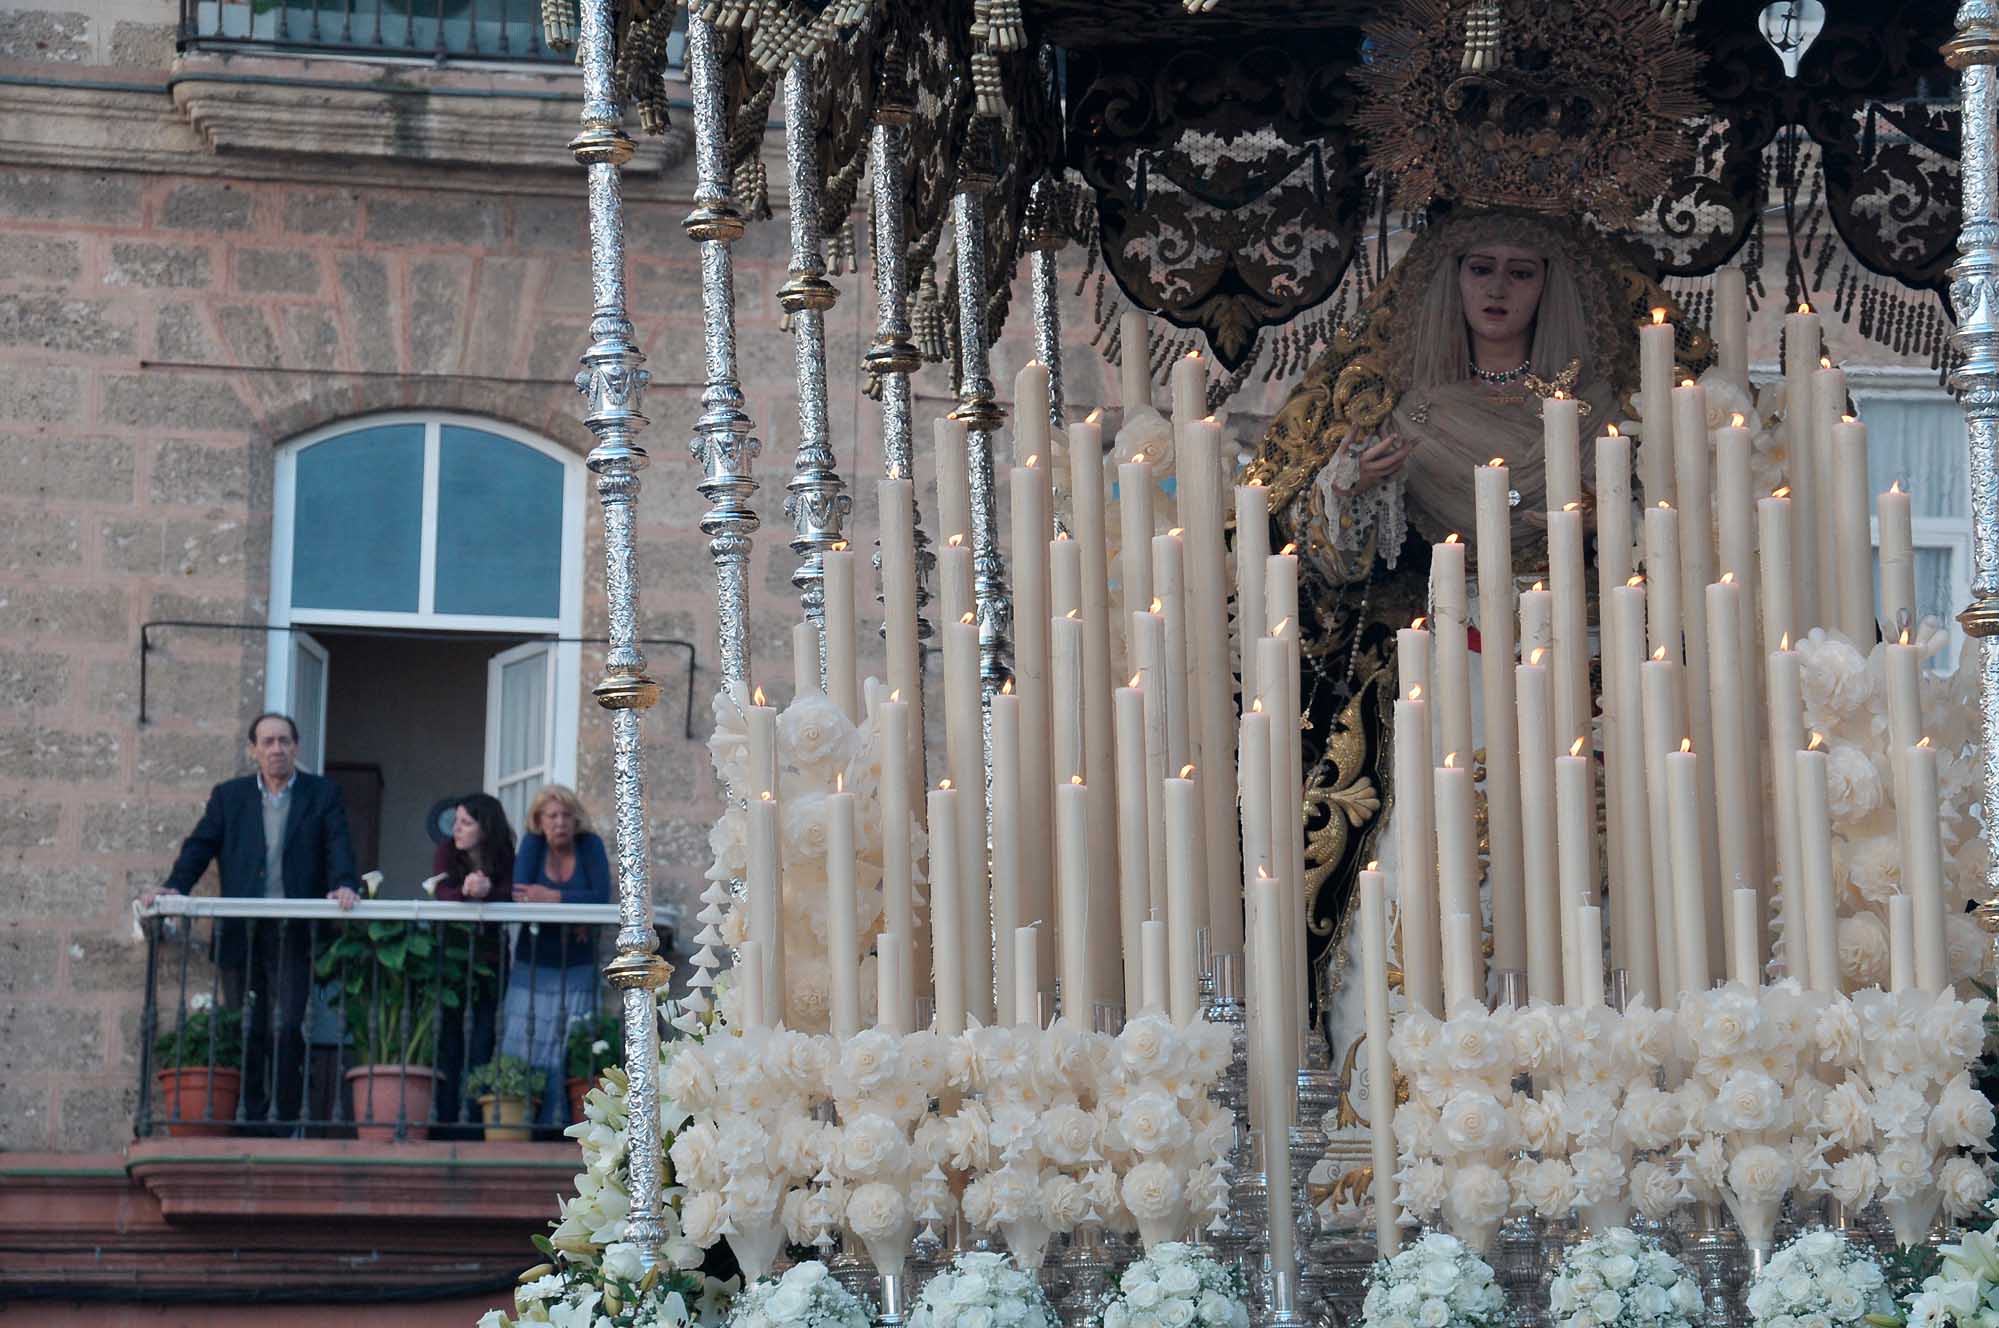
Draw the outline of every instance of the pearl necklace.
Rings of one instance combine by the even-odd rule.
[[[1487,371],[1479,367],[1476,361],[1469,362],[1470,371],[1480,380],[1493,385],[1505,385],[1525,375],[1531,367],[1531,358],[1513,369],[1498,371]]]

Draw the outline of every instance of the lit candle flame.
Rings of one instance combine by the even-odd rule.
[[[1212,426],[1219,426],[1219,421],[1216,416],[1211,413],[1203,417],[1202,423]]]
[[[1489,460],[1487,464],[1488,468],[1499,469],[1505,468],[1506,464],[1504,457],[1495,456]]]
[[[1084,422],[1090,425],[1097,425],[1101,422],[1103,415],[1103,409],[1099,407],[1091,410],[1086,416]]]
[[[949,791],[952,787],[952,780],[947,777],[940,780],[938,787],[940,791]]]
[[[1191,778],[1194,773],[1196,768],[1194,764],[1190,763],[1183,765],[1180,769],[1179,778],[1184,780]],[[1079,777],[1075,782],[1081,782]]]
[[[1655,505],[1658,510],[1669,511],[1673,510],[1672,502],[1662,499]]]
[[[1128,686],[1132,688],[1138,688],[1141,684],[1141,675],[1135,672],[1130,678]]]
[[[1842,413],[1841,422],[1847,424],[1852,424],[1856,422],[1857,417],[1850,413]]]
[[[1553,400],[1567,400],[1567,395],[1562,389],[1557,388],[1553,395]]]
[[[900,699],[900,693],[899,689],[892,689],[887,700],[892,703],[899,703]]]
[[[1654,662],[1665,662],[1667,659],[1666,647],[1662,646],[1654,651],[1651,657]]]
[[[1162,612],[1163,608],[1163,602],[1159,597],[1155,596],[1151,601],[1149,611],[1154,614],[1158,614]]]
[[[1456,769],[1457,755],[1454,751],[1445,755],[1443,762],[1444,768],[1451,769]]]
[[[1078,609],[1070,609],[1065,616],[1065,620],[1080,620],[1080,613]],[[965,615],[969,621],[971,615]]]
[[[1690,754],[1692,749],[1691,738],[1687,737],[1682,739],[1679,750],[1683,754]]]
[[[1170,537],[1177,538],[1181,537],[1184,532],[1184,527],[1176,526],[1169,528],[1168,534]]]
[[[886,479],[893,481],[900,481],[903,477],[900,466],[895,464],[891,464],[888,469]]]
[[[1147,459],[1145,451],[1141,449],[1134,453],[1130,464],[1143,464],[1147,462]]]
[[[762,688],[759,686],[754,689],[752,698],[754,706],[763,707],[767,705],[766,697]]]
[[[1546,590],[1545,581],[1538,580],[1532,584],[1531,590],[1536,593],[1545,593]]]
[[[772,790],[763,790],[760,794],[760,801],[766,802],[770,802],[774,801],[774,796]]]
[[[1832,365],[1828,356],[1822,355],[1819,359],[1819,365],[1821,369],[1830,369]]]
[[[1569,753],[1571,757],[1580,757],[1584,747],[1584,738],[1578,737],[1570,744]]]
[[[1562,510],[1565,512],[1573,512],[1580,511],[1581,505],[1579,501],[1572,501],[1564,504]]]
[[[1529,664],[1535,666],[1539,666],[1543,658],[1547,652],[1546,648],[1537,646],[1530,651],[1529,660]]]
[[[1904,646],[1911,645],[1911,638],[1909,629],[1905,626],[1900,629],[1899,638],[1899,644]]]
[[[1370,860],[1365,869],[1370,872],[1378,872],[1380,867],[1380,860]]]
[[[1446,536],[1444,543],[1449,544],[1458,544],[1462,542],[1458,533],[1453,532]]]
[[[963,546],[966,537],[961,533],[954,533],[946,541],[948,547],[956,548]]]
[[[1745,424],[1745,418],[1743,414],[1739,412],[1733,412],[1731,415],[1731,427],[1736,428],[1742,428]]]
[[[1800,301],[1796,311],[1800,315],[1807,315],[1811,313],[1811,308],[1807,302]]]
[[[1188,350],[1184,357],[1185,359],[1198,361],[1202,358],[1198,348]]]
[[[1901,485],[1899,478],[1891,482],[1889,493],[1898,495],[1907,492]]]
[[[1783,485],[1772,491],[1772,498],[1784,499],[1788,500],[1792,493],[1791,485]]]
[[[1054,538],[1058,542],[1068,542],[1071,538],[1069,534],[1066,530],[1059,530]]]
[[[1269,872],[1263,865],[1259,864],[1257,868],[1257,879],[1260,881],[1269,881],[1274,879]]]
[[[1791,648],[1791,639],[1788,630],[1780,635],[1779,650],[1788,652]]]
[[[1681,379],[1680,387],[1685,388],[1691,388],[1696,386],[1695,380],[1690,377]]]
[[[1288,615],[1271,628],[1269,635],[1273,637],[1280,637],[1284,635],[1292,620]]]
[[[836,772],[836,794],[844,792],[844,776],[843,772]]]
[[[1815,751],[1822,749],[1825,745],[1825,739],[1818,731],[1812,731],[1806,750]]]
[[[1667,314],[1667,309],[1663,307],[1656,307],[1650,310],[1653,325],[1662,325],[1666,322]]]
[[[1733,571],[1723,572],[1719,580],[1720,584],[1734,585],[1735,581],[1735,576]]]
[[[834,541],[830,549],[835,552],[846,552],[850,547],[849,542],[843,539]]]
[[[1000,690],[1000,695],[1012,695],[1014,691],[1014,686],[1013,679],[1010,677],[1003,681],[1002,687]]]
[[[1918,748],[1927,749],[1931,747],[1932,743],[1930,737],[1926,735],[1920,739],[1916,745]]]
[[[1261,714],[1263,710],[1263,704],[1260,696],[1253,698],[1250,709],[1252,714]]]
[[[1426,630],[1427,618],[1423,615],[1418,615],[1411,621],[1411,630]]]
[[[1626,585],[1629,587],[1642,587],[1646,581],[1642,574],[1634,574],[1628,578]]]
[[[962,614],[959,621],[961,625],[973,625],[976,621],[976,617],[974,612],[968,611]]]
[[[1039,461],[1039,454],[1030,454],[1026,458],[1023,464],[1026,468],[1037,468]]]
[[[1072,774],[1069,781],[1072,786],[1079,786],[1083,784],[1084,780],[1082,774]]]
[[[1423,699],[1424,688],[1419,684],[1412,684],[1409,690],[1409,700],[1414,701],[1419,701]]]
[[[1296,542],[1287,542],[1279,551],[1280,556],[1294,556],[1297,548]]]
[[[1614,422],[1607,425],[1606,436],[1614,438],[1622,436],[1618,427]]]

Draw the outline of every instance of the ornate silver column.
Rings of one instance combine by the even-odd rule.
[[[757,518],[748,503],[757,486],[750,471],[761,444],[753,437],[737,376],[732,245],[744,229],[743,217],[733,201],[726,154],[726,106],[714,23],[690,12],[687,41],[687,63],[695,123],[696,205],[683,224],[686,233],[700,244],[706,384],[688,451],[704,473],[696,488],[711,503],[700,524],[708,537],[718,585],[719,651],[724,685],[747,684],[749,679],[747,636],[748,561]]]
[[[1963,0],[1955,15],[1956,35],[1943,49],[1948,63],[1960,72],[1962,222],[1958,262],[1951,268],[1951,299],[1958,321],[1953,343],[1964,358],[1952,377],[1965,411],[1969,442],[1969,475],[1973,519],[1972,602],[1958,617],[1978,654],[1982,727],[1982,804],[1999,807],[1999,178],[1995,150],[1996,78],[1999,64],[1999,4],[1992,0]],[[1999,899],[1999,850],[1989,856],[1986,871],[1988,899]]]
[[[640,408],[648,377],[626,312],[623,205],[619,168],[634,152],[612,91],[613,11],[610,0],[587,0],[581,7],[579,40],[586,84],[580,132],[570,145],[575,158],[587,169],[593,303],[591,341],[574,382],[588,401],[584,421],[597,443],[588,457],[604,516],[609,645],[604,675],[592,692],[612,717],[618,897],[621,912],[616,955],[606,967],[606,979],[621,992],[628,1094],[629,1238],[652,1260],[664,1235],[660,1204],[663,1161],[658,1112],[658,1023],[654,992],[665,985],[672,970],[657,953],[649,872],[649,844],[640,720],[660,694],[638,647],[634,525],[640,471],[649,459],[635,437],[648,423]]]
[[[952,199],[961,350],[959,405],[950,416],[967,424],[975,602],[979,622],[982,684],[987,691],[996,690],[1010,672],[1010,609],[1004,563],[998,540],[993,437],[1005,417],[992,385],[986,329],[986,195],[995,183],[988,122],[975,121],[960,176],[960,192]]]
[[[779,304],[790,316],[796,356],[800,430],[785,505],[793,524],[792,550],[802,559],[792,576],[805,616],[821,628],[821,684],[825,683],[823,553],[843,537],[843,524],[852,504],[829,441],[824,314],[836,303],[837,291],[825,278],[817,137],[818,121],[809,60],[796,59],[785,74],[784,94],[791,250],[789,279],[778,291]]]
[[[911,342],[908,310],[904,164],[908,123],[913,114],[898,54],[891,49],[885,57],[870,144],[875,267],[879,329],[864,356],[864,365],[879,383],[883,417],[883,458],[885,474],[914,478],[913,415],[910,375],[921,366],[920,354]],[[928,640],[933,631],[923,612],[929,601],[930,572],[936,561],[921,522],[921,502],[916,504],[914,535],[917,569],[918,641]]]
[[[1064,242],[1046,214],[1038,219],[1040,224],[1030,237],[1035,357],[1047,368],[1049,376],[1049,415],[1051,431],[1057,435],[1065,428],[1058,254]],[[1035,186],[1035,193],[1052,193],[1052,181],[1044,179]],[[1053,200],[1043,200],[1045,206]]]

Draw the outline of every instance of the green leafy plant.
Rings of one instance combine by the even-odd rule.
[[[199,1009],[188,1012],[175,1028],[159,1035],[154,1042],[153,1053],[156,1068],[161,1070],[207,1068],[235,1069],[241,1064],[243,1056],[243,1021],[241,1009]]]
[[[622,1064],[622,1018],[617,1014],[597,1012],[572,1021],[566,1040],[566,1071],[569,1078],[595,1081],[607,1066]]]
[[[463,1009],[467,996],[493,990],[496,972],[472,925],[374,919],[347,922],[316,959],[317,976],[338,983],[347,1027],[353,1039],[357,1065],[422,1065],[431,1062],[439,1020]]]
[[[542,1074],[533,1064],[524,1058],[502,1055],[471,1070],[466,1076],[465,1093],[472,1097],[490,1095],[499,1098],[539,1099]]]

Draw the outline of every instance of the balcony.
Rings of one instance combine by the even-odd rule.
[[[437,64],[477,61],[565,66],[574,60],[571,52],[550,50],[543,37],[538,0],[181,0],[179,34],[183,49],[283,51],[370,57],[399,57],[427,60]]]

